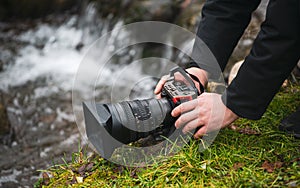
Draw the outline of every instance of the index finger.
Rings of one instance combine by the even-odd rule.
[[[196,108],[198,104],[198,103],[197,99],[192,100],[187,102],[185,102],[181,104],[175,108],[173,110],[171,114],[174,117],[176,117],[183,113],[190,111]]]
[[[155,91],[154,89],[154,94],[157,94],[155,95],[159,94],[162,89],[164,84],[166,83],[168,76],[166,75],[162,77],[156,86]]]

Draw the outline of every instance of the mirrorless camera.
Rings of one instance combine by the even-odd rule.
[[[161,92],[161,99],[150,99],[126,101],[113,104],[108,104],[87,102],[83,102],[83,106],[87,137],[102,157],[106,158],[110,158],[115,149],[123,144],[127,144],[133,142],[151,135],[157,140],[163,140],[171,135],[175,129],[174,123],[177,119],[171,116],[171,112],[175,107],[184,102],[196,99],[199,94],[199,92],[189,74],[183,69],[179,67],[175,67],[170,71],[170,75],[165,83]]]

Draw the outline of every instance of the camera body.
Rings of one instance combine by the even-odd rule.
[[[184,102],[195,99],[200,94],[195,86],[193,81],[185,70],[179,67],[175,67],[170,72],[169,77],[164,85],[161,93],[162,99],[152,99],[125,101],[114,104],[108,104],[87,102],[83,102],[83,107],[86,130],[86,133],[89,140],[101,156],[109,159],[115,149],[123,144],[127,144],[133,142],[151,135],[157,140],[163,140],[163,137],[168,137],[174,132],[175,128],[174,124],[176,120],[175,118],[171,116],[171,111],[177,106]]]
[[[164,86],[161,93],[162,97],[165,97],[173,102],[173,106],[177,106],[184,102],[192,100],[196,98],[199,94],[199,92],[195,86],[193,81],[185,70],[179,67],[176,67],[171,70],[170,71],[170,76],[164,85]]]

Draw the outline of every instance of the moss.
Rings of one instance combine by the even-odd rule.
[[[300,85],[291,85],[282,89],[275,97],[261,120],[257,121],[252,121],[244,119],[238,120],[235,124],[237,130],[229,129],[225,129],[221,131],[212,145],[202,153],[198,152],[198,148],[199,142],[194,140],[186,147],[181,151],[164,161],[145,168],[129,168],[113,164],[98,156],[86,157],[80,152],[74,154],[73,160],[68,163],[51,167],[44,172],[52,176],[46,184],[43,184],[44,180],[40,178],[38,186],[49,187],[160,187],[250,187],[285,187],[289,185],[300,186],[300,141],[277,130],[278,124],[282,118],[295,110],[300,104]],[[83,182],[79,184],[76,178],[76,177],[83,177]],[[255,132],[240,131],[246,128]]]

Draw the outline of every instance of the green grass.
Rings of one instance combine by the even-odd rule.
[[[296,139],[281,132],[277,128],[281,119],[295,110],[300,104],[300,87],[295,85],[291,85],[283,89],[277,94],[261,120],[257,121],[252,121],[244,119],[239,119],[234,125],[238,128],[234,130],[228,128],[221,131],[214,142],[208,149],[201,153],[198,151],[199,141],[193,140],[189,145],[173,156],[164,161],[155,164],[146,168],[129,168],[116,165],[107,161],[96,155],[92,157],[86,157],[81,152],[75,153],[71,162],[60,165],[56,165],[45,170],[44,177],[36,183],[35,187],[144,187],[275,187],[300,186],[300,139]],[[78,183],[75,177],[83,177],[83,183]],[[245,133],[245,127],[252,132]],[[89,165],[86,169],[84,165]],[[51,177],[47,179],[47,174]]]

